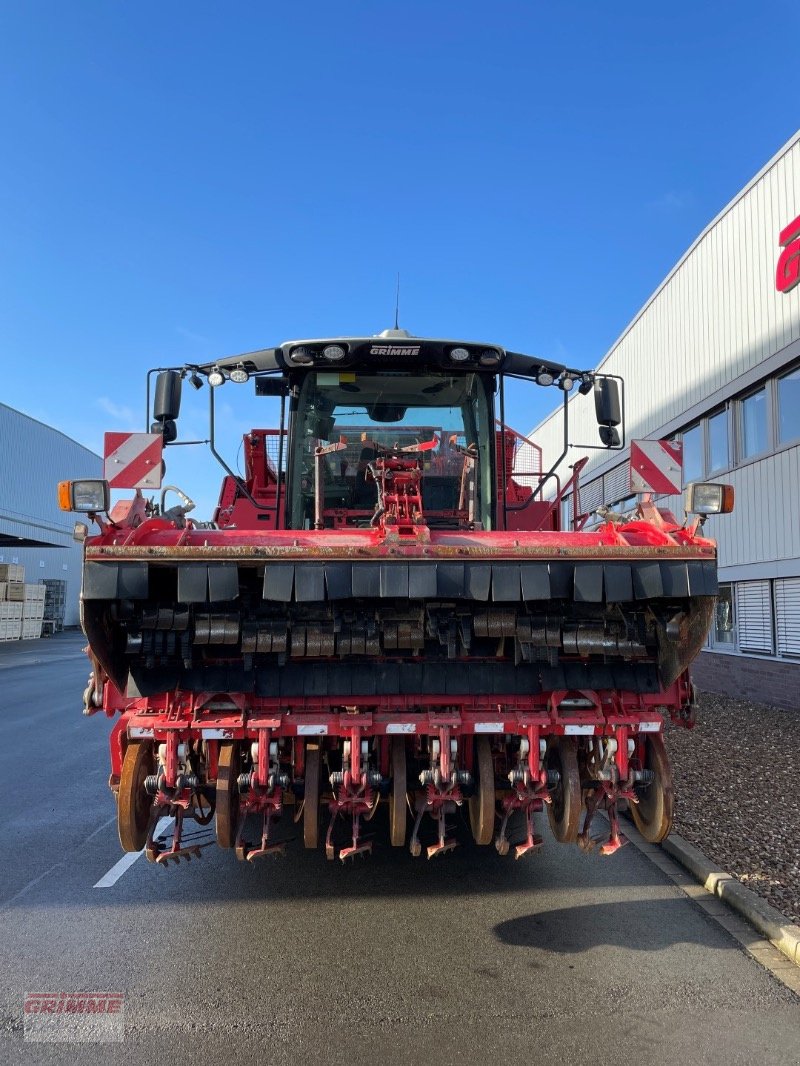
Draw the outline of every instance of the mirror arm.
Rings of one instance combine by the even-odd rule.
[[[563,450],[549,470],[540,480],[539,484],[533,493],[531,499],[534,499],[541,494],[544,487],[548,480],[554,476],[557,469],[566,456],[569,450],[568,402],[569,398],[569,393],[563,392]]]

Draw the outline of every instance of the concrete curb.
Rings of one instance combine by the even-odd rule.
[[[688,870],[707,891],[716,896],[738,912],[792,962],[800,967],[800,926],[794,925],[779,911],[728,873],[713,864],[706,855],[679,835],[673,833],[660,845],[663,850]]]

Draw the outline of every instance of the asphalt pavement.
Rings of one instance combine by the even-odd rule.
[[[293,843],[285,857],[246,865],[212,845],[201,860],[163,870],[140,858],[109,879],[121,856],[107,781],[109,720],[81,715],[81,697],[88,671],[80,634],[66,633],[28,647],[0,645],[0,820],[0,1063],[216,1062],[277,1064],[422,1063],[452,1064],[528,1060],[567,1063],[800,1065],[800,999],[746,951],[720,920],[689,897],[638,849],[629,845],[610,859],[555,844],[546,829],[544,852],[517,862],[465,842],[453,853],[430,863],[389,847],[379,813],[374,856],[344,867]],[[26,992],[100,991],[125,993],[123,1044],[32,1043],[23,1039],[23,1002]]]

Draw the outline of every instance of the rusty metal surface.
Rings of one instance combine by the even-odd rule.
[[[338,560],[345,561],[396,558],[400,560],[419,559],[424,561],[478,559],[543,560],[576,559],[616,559],[630,561],[667,558],[679,560],[714,559],[717,549],[703,545],[606,545],[601,542],[572,547],[561,544],[520,543],[517,539],[514,544],[485,546],[475,542],[468,547],[433,543],[424,545],[321,545],[203,545],[185,543],[181,546],[145,544],[138,546],[96,545],[86,546],[86,560],[99,562],[123,559],[141,561],[180,561],[184,562],[216,560],[259,563],[269,559],[296,560]]]

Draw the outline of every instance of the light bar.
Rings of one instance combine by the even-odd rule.
[[[687,513],[700,515],[723,514],[732,512],[734,508],[734,486],[727,484],[703,483],[691,483],[685,490],[685,509]]]

